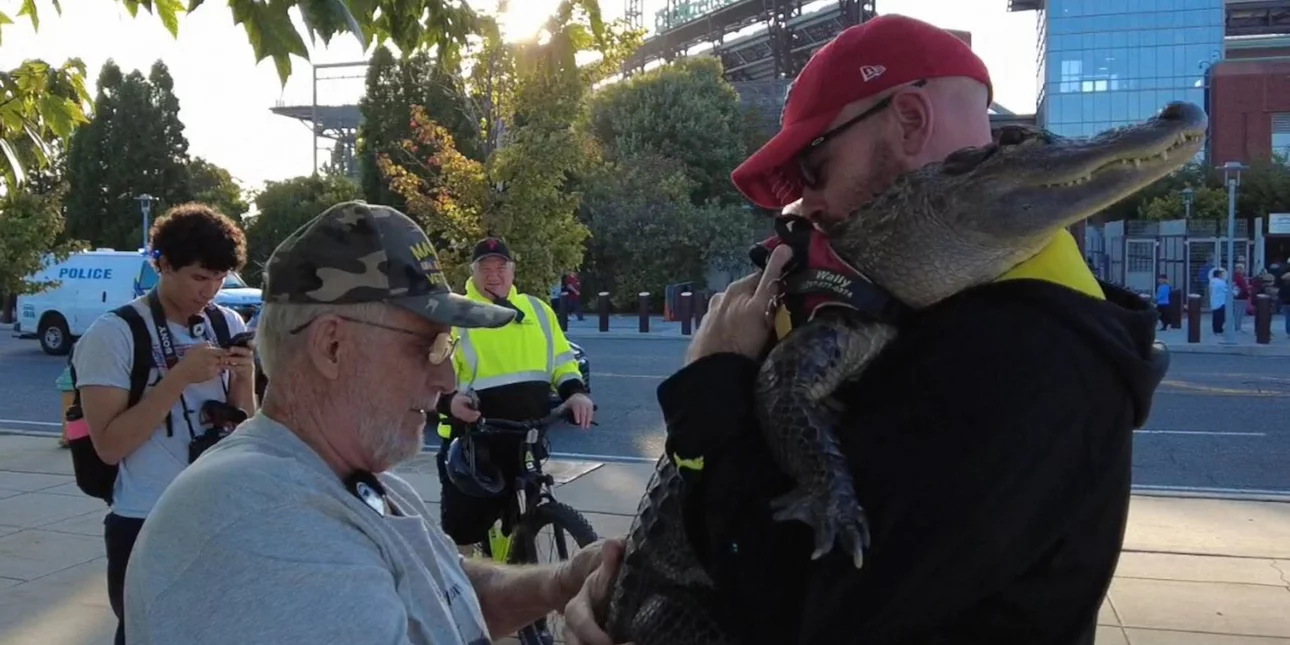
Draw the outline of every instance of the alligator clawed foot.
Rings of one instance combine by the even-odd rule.
[[[862,568],[864,551],[869,545],[870,539],[866,514],[863,509],[853,501],[845,502],[836,501],[825,495],[818,496],[799,488],[772,501],[773,519],[782,522],[797,520],[811,527],[815,536],[815,548],[811,559],[819,559],[838,545],[851,557],[856,568]]]

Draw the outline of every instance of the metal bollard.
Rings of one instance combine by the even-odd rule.
[[[558,321],[561,331],[568,332],[568,316],[570,308],[569,301],[570,293],[566,290],[562,290],[560,294],[558,316]]]
[[[639,331],[642,333],[649,333],[650,292],[641,292],[638,294],[639,310]]]
[[[605,332],[609,331],[610,297],[609,292],[598,292],[599,332]]]
[[[1197,294],[1188,294],[1187,315],[1188,322],[1187,329],[1187,342],[1192,344],[1199,343],[1201,338],[1201,295]]]
[[[1170,294],[1169,303],[1167,310],[1167,320],[1169,325],[1175,329],[1182,329],[1183,325],[1183,300],[1180,292],[1174,289]]]
[[[1255,332],[1257,344],[1269,344],[1271,341],[1272,305],[1271,296],[1264,294],[1259,294],[1256,296],[1255,309]]]
[[[686,336],[692,335],[693,300],[693,296],[692,292],[687,291],[680,294],[679,310],[678,312],[681,319],[681,333]]]

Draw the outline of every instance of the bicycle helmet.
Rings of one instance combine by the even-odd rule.
[[[487,446],[473,441],[468,437],[456,437],[450,443],[445,461],[450,481],[460,490],[469,496],[481,498],[495,498],[501,495],[505,486],[504,478],[499,468],[491,461]]]

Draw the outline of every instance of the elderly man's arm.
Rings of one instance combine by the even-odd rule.
[[[587,577],[601,564],[604,541],[598,541],[575,552],[570,559],[555,565],[504,565],[482,560],[462,558],[462,566],[475,591],[491,636],[495,639],[509,635],[553,611],[562,611],[573,597],[578,593]]]

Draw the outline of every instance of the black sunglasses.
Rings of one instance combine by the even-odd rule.
[[[796,160],[801,180],[804,187],[809,188],[817,188],[819,180],[818,172],[806,162],[812,152],[816,150],[848,129],[890,106],[897,93],[893,93],[882,99],[860,114],[825,132],[817,137],[798,153]],[[906,87],[921,87],[927,84],[927,79],[921,79]]]

